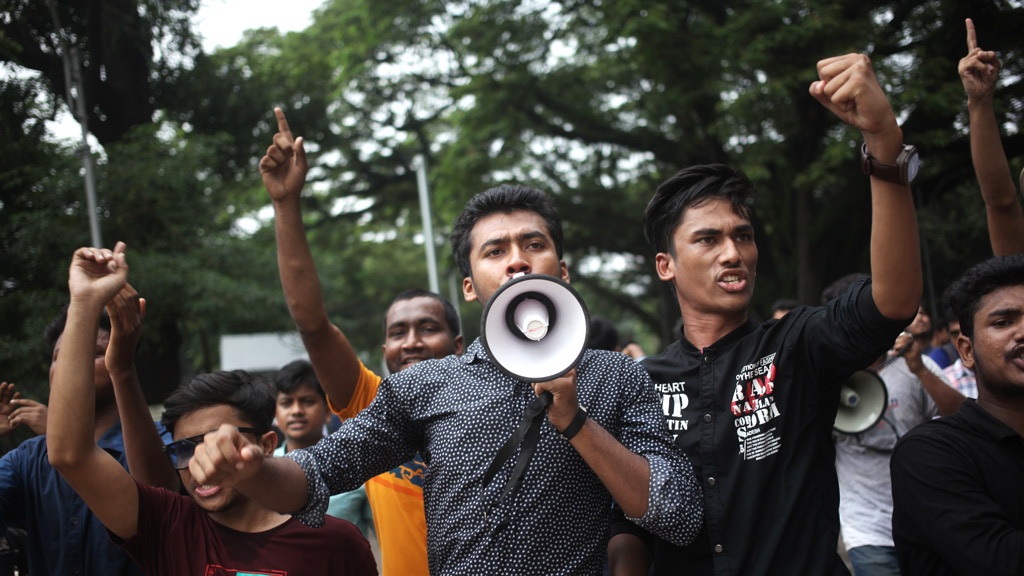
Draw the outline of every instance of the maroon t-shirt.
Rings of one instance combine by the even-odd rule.
[[[328,516],[324,528],[310,528],[292,518],[272,529],[257,533],[240,532],[217,523],[189,497],[136,482],[139,493],[139,516],[138,533],[125,543],[110,535],[150,576],[242,576],[309,576],[332,575],[370,576],[377,574],[376,565],[367,540],[356,527],[349,522]]]

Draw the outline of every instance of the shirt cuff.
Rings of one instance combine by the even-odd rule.
[[[316,528],[324,527],[325,521],[325,515],[329,506],[330,493],[325,483],[322,479],[316,459],[306,450],[301,449],[288,452],[284,457],[292,459],[301,467],[306,477],[308,497],[304,508],[292,514],[293,517],[309,527]]]
[[[634,518],[626,514],[626,518],[642,528],[677,546],[688,546],[696,537],[703,522],[702,492],[697,484],[688,459],[681,457],[682,462],[669,462],[659,456],[647,455],[650,472],[648,507],[646,512],[641,518]]]

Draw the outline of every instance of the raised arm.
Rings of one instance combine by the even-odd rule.
[[[36,435],[42,435],[46,433],[46,423],[48,410],[46,405],[30,399],[22,398],[20,392],[15,391],[14,383],[1,382],[0,387],[0,437],[7,435],[20,425],[27,425]]]
[[[923,288],[918,233],[912,196],[908,184],[900,185],[871,175],[872,223],[870,246],[872,285],[872,296],[879,311],[888,319],[912,318],[918,308]],[[820,61],[817,66],[820,81],[812,83],[809,91],[821,103],[843,121],[861,132],[869,155],[882,164],[895,165],[903,147],[903,135],[888,100],[876,78],[870,60],[864,54],[849,54]]]
[[[131,475],[109,454],[97,446],[93,440],[95,413],[95,385],[93,381],[95,342],[102,307],[126,284],[127,268],[124,252],[125,245],[119,242],[113,251],[93,248],[80,248],[74,254],[69,274],[70,302],[60,351],[51,385],[47,445],[49,462],[75,490],[104,525],[121,539],[130,539],[137,531],[138,509],[138,492]]]
[[[959,62],[958,71],[968,98],[968,104],[972,161],[985,204],[990,240],[993,252],[997,256],[1024,252],[1024,218],[1013,178],[1001,141],[993,101],[1001,64],[994,51],[983,51],[978,47],[976,32],[972,20],[968,18],[966,24],[968,54]]]
[[[318,276],[303,226],[300,199],[308,168],[302,137],[294,140],[282,109],[274,108],[278,124],[278,132],[259,165],[265,186],[274,206],[279,270],[283,289],[290,314],[302,339],[320,383],[336,408],[343,408],[350,402],[360,372],[359,360],[354,350],[341,330],[328,320]]]
[[[941,415],[945,416],[956,412],[965,397],[956,389],[950,386],[945,380],[930,369],[923,359],[923,350],[928,342],[923,338],[915,339],[905,354],[905,359],[907,367],[919,380],[927,393],[932,399]]]
[[[615,377],[623,384],[625,410],[620,416],[621,425],[614,436],[599,423],[582,412],[578,401],[575,370],[556,380],[534,384],[535,393],[552,392],[553,400],[547,411],[548,420],[570,443],[604,485],[626,517],[638,527],[655,534],[677,546],[690,545],[703,522],[701,491],[689,461],[671,442],[658,398],[646,372],[638,363],[620,356],[623,360]],[[632,564],[636,557],[623,551],[622,562]]]
[[[650,470],[649,463],[644,457],[630,451],[593,419],[585,418],[582,426],[569,441],[600,479],[614,499],[630,517],[639,518],[647,513],[649,496]],[[537,395],[550,390],[554,399],[548,410],[548,419],[557,430],[564,432],[571,424],[578,413],[579,407],[577,396],[576,369],[553,381],[533,384]]]
[[[107,303],[106,308],[111,321],[111,336],[105,359],[106,365],[110,374],[122,427],[126,458],[130,472],[138,481],[148,485],[162,487],[175,492],[180,489],[180,478],[161,451],[163,442],[155,425],[143,395],[134,362],[135,351],[141,335],[142,322],[145,314],[145,302],[131,285],[127,284]]]

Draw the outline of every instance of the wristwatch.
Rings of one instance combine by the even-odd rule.
[[[583,406],[579,406],[576,414],[571,422],[564,430],[560,432],[560,435],[567,440],[571,440],[582,428],[587,418],[587,411]]]
[[[861,148],[861,162],[863,172],[867,175],[904,186],[913,181],[917,174],[920,166],[920,159],[916,148],[911,145],[904,144],[895,164],[885,164],[878,161],[868,153],[865,142]]]

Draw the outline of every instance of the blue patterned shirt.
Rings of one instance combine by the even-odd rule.
[[[517,493],[501,502],[501,489],[512,472],[515,456],[507,461],[490,484],[482,486],[482,478],[498,450],[518,426],[526,408],[535,397],[532,387],[503,374],[488,359],[479,339],[462,356],[422,362],[384,380],[372,405],[312,448],[288,453],[306,473],[309,495],[307,507],[294,516],[312,526],[321,525],[330,494],[351,490],[367,479],[421,453],[427,465],[424,481],[424,500],[428,529],[428,557],[431,574],[601,574],[610,525],[611,497],[595,473],[546,419],[542,423],[539,443]],[[702,523],[701,492],[687,458],[672,445],[658,399],[646,372],[635,361],[619,353],[588,350],[577,368],[578,400],[592,418],[630,450],[645,457],[650,465],[648,512],[640,519],[631,519],[644,528],[683,546],[694,538]]]

